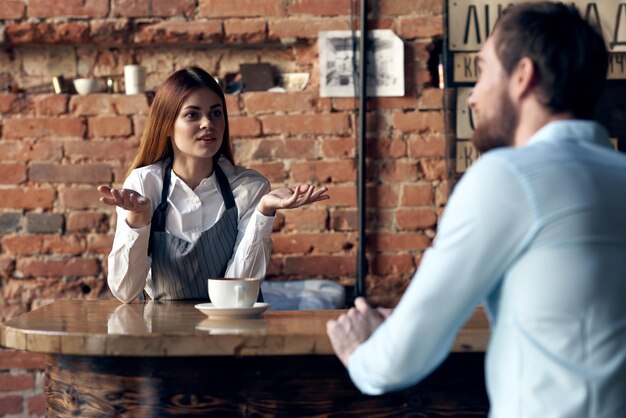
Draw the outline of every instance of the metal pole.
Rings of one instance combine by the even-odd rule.
[[[367,261],[365,256],[366,238],[366,168],[365,164],[366,148],[366,106],[367,92],[366,88],[367,80],[366,62],[367,40],[367,0],[361,0],[360,5],[360,24],[358,81],[360,86],[359,91],[359,137],[357,179],[358,233],[357,262],[357,272],[355,288],[355,296],[365,296],[366,292]]]

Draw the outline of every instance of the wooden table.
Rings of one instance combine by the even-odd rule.
[[[47,416],[176,416],[186,415],[227,417],[272,416],[485,416],[488,409],[483,379],[483,355],[488,339],[488,324],[480,309],[463,329],[454,344],[453,353],[435,373],[418,385],[407,390],[377,397],[363,396],[352,384],[346,371],[334,355],[325,330],[326,322],[339,316],[343,311],[268,311],[259,319],[229,320],[208,318],[189,302],[143,303],[121,304],[115,301],[60,300],[0,325],[2,345],[13,349],[47,353],[45,388]]]

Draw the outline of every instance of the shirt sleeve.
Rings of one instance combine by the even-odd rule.
[[[270,186],[266,179],[255,181],[243,185],[251,197],[243,215],[238,221],[238,232],[233,256],[229,262],[225,273],[225,277],[252,277],[263,278],[267,272],[272,248],[271,235],[275,216],[268,217],[259,212],[256,208],[262,197],[270,191]]]
[[[360,346],[349,359],[348,371],[354,383],[362,392],[374,395],[405,388],[418,382],[425,377],[445,359],[460,328],[469,318],[483,297],[497,287],[506,270],[524,248],[525,237],[531,235],[533,210],[524,182],[514,168],[504,160],[485,155],[473,165],[457,186],[448,203],[433,245],[425,254],[407,290],[395,310],[367,341]]]
[[[108,285],[113,295],[122,302],[127,303],[131,301],[144,289],[151,264],[151,259],[147,254],[150,232],[150,225],[137,229],[132,228],[126,223],[127,211],[117,206],[117,221],[116,230],[111,252],[108,258]],[[122,187],[134,190],[144,195],[144,188],[139,176],[133,171]]]

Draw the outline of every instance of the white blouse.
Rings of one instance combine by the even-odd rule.
[[[270,188],[268,181],[256,171],[232,165],[228,160],[222,157],[217,161],[230,183],[238,212],[238,232],[233,255],[229,262],[225,273],[225,277],[265,277],[272,246],[270,237],[272,230],[274,218],[265,216],[255,209],[262,197],[269,192]],[[152,299],[154,294],[154,283],[151,277],[151,259],[147,254],[150,232],[150,225],[137,229],[130,228],[126,221],[126,210],[117,207],[117,226],[111,253],[108,258],[108,284],[112,294],[122,302],[130,302],[144,289]],[[215,173],[205,179],[193,190],[172,171],[170,191],[168,198],[169,205],[166,218],[166,232],[189,242],[195,242],[203,232],[215,225],[225,211],[225,206]],[[153,212],[160,202],[163,179],[163,168],[160,162],[133,170],[122,187],[134,190],[151,200]]]

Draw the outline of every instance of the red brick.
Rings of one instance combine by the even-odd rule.
[[[425,206],[434,204],[433,197],[433,189],[431,183],[425,183],[423,184],[408,184],[403,186],[402,191],[401,206]]]
[[[313,111],[315,107],[315,97],[312,93],[306,92],[272,93],[270,92],[249,92],[241,95],[244,104],[244,108],[248,113],[255,114],[283,112],[304,112]]]
[[[70,112],[77,115],[94,116],[112,115],[119,114],[123,115],[148,114],[149,106],[145,95],[131,95],[92,94],[84,96],[75,95],[71,97],[70,104]]]
[[[101,212],[70,212],[67,216],[66,230],[70,232],[95,232],[104,233],[108,232],[110,228],[109,221],[109,215]]]
[[[14,268],[14,261],[13,257],[11,257],[4,255],[0,255],[0,278],[5,278],[9,277],[12,273]],[[0,322],[3,321],[0,317]]]
[[[261,118],[264,133],[287,134],[297,134],[304,133],[321,134],[325,133],[332,134],[346,134],[351,132],[349,118],[347,114],[334,113],[332,114],[318,114],[296,115],[269,115]]]
[[[349,19],[341,17],[339,18],[296,18],[272,20],[268,21],[268,35],[269,39],[291,38],[312,39],[317,39],[319,31],[344,30],[350,30],[350,24]]]
[[[353,231],[357,229],[358,225],[358,213],[356,209],[336,209],[331,214],[331,224],[332,230],[341,231]]]
[[[128,19],[108,19],[104,20],[89,20],[89,38],[93,44],[120,45],[124,45],[129,43],[131,30],[130,24]]]
[[[97,184],[111,182],[112,178],[111,166],[102,164],[65,165],[61,166],[57,164],[39,163],[34,163],[30,166],[28,174],[31,181],[44,182],[79,183],[93,183]]]
[[[171,44],[185,43],[206,42],[216,42],[222,40],[223,35],[221,22],[213,20],[207,21],[195,21],[191,22],[185,21],[168,21],[142,26],[136,34],[133,40],[137,43],[148,43]]]
[[[131,18],[136,17],[150,17],[150,1],[122,0],[112,0],[112,12],[113,16],[118,17],[127,17]]]
[[[238,115],[241,114],[240,99],[241,94],[227,94],[229,95],[225,95],[226,101],[226,106],[228,113],[229,117],[234,115]]]
[[[324,158],[330,158],[334,159],[341,158],[353,158],[355,155],[355,142],[354,138],[323,138],[322,141],[322,154]]]
[[[171,16],[173,17],[178,16],[193,17],[196,6],[196,0],[151,0],[152,11],[151,16],[163,16],[167,17]]]
[[[367,247],[372,249],[386,251],[409,251],[424,250],[430,246],[430,241],[423,233],[417,232],[390,233],[382,232],[370,234],[368,238]]]
[[[88,209],[90,208],[101,209],[107,207],[99,201],[100,194],[95,187],[85,188],[64,188],[59,191],[60,195],[60,207],[63,209]]]
[[[262,16],[273,17],[285,15],[284,5],[282,0],[232,0],[228,1],[216,0],[199,0],[198,17],[208,17],[212,18],[219,17],[241,17]]]
[[[225,42],[244,42],[248,43],[261,42],[265,41],[267,37],[267,22],[263,19],[229,19],[224,21]]]
[[[13,375],[6,373],[0,373],[0,391],[15,391],[31,389],[35,389],[35,380],[33,374],[21,374]]]
[[[126,116],[103,116],[101,117],[93,117],[88,119],[88,126],[89,136],[93,138],[96,137],[117,137],[130,136],[132,133],[131,119]]]
[[[413,137],[408,140],[409,153],[408,154],[411,158],[434,157],[446,157],[448,154],[448,144],[443,135],[435,136],[425,138],[423,137]]]
[[[429,14],[439,14],[443,13],[443,1],[439,0],[381,0],[378,4],[378,12],[379,16],[392,15],[400,15],[400,16],[412,14],[424,15]]]
[[[405,181],[413,181],[417,179],[418,175],[418,166],[416,162],[394,160],[389,161],[385,161],[380,168],[377,176],[380,180],[392,182]]]
[[[6,414],[19,414],[23,412],[23,406],[22,397],[17,395],[7,395],[3,396],[0,396],[0,415],[3,416]]]
[[[18,163],[4,163],[0,162],[0,184],[18,184],[24,182],[26,179],[26,165]]]
[[[413,109],[417,108],[418,103],[416,97],[408,95],[401,97],[386,97],[372,98],[367,101],[372,101],[372,106],[377,109],[386,110],[398,110]]]
[[[395,159],[399,158],[406,157],[407,153],[407,142],[401,139],[385,138],[375,138],[367,141],[367,156],[373,158],[386,159],[391,158]]]
[[[255,118],[251,117],[233,117],[229,119],[229,128],[230,136],[234,138],[239,137],[258,137],[261,133],[261,125],[259,121]]]
[[[14,94],[0,94],[0,114],[5,114],[10,112],[13,107],[14,104],[17,100],[17,96]]]
[[[45,367],[45,354],[10,350],[4,349],[0,349],[0,369],[18,369],[41,370]]]
[[[437,215],[434,210],[425,208],[415,208],[411,209],[398,209],[396,212],[396,221],[400,230],[413,230],[431,228],[435,226],[437,222]]]
[[[307,182],[320,183],[354,181],[356,178],[356,170],[353,160],[338,160],[334,161],[313,161],[291,164],[291,176],[294,182]]]
[[[443,112],[436,112],[431,111],[427,112],[418,112],[396,113],[393,114],[393,127],[403,132],[414,132],[421,133],[430,132],[443,133],[445,132]]]
[[[283,273],[287,275],[300,275],[308,277],[331,277],[335,278],[339,276],[351,275],[355,273],[355,269],[356,259],[354,255],[346,255],[327,256],[317,255],[306,255],[304,256],[293,256],[285,257],[283,269]]]
[[[355,184],[337,186],[339,185],[328,184],[328,190],[329,188],[328,195],[332,198],[326,202],[329,204],[336,207],[341,206],[355,206],[357,201],[357,190]]]
[[[79,17],[105,17],[109,11],[109,1],[103,0],[66,0],[62,1],[54,0],[29,0],[28,17],[54,17],[58,16]]]
[[[373,274],[384,276],[392,275],[396,276],[411,273],[415,270],[415,266],[414,257],[409,254],[376,254],[370,262]]]
[[[2,134],[4,138],[44,137],[42,136],[61,137],[83,137],[85,133],[85,125],[83,120],[76,118],[62,118],[13,118],[5,120]]]
[[[38,116],[57,116],[62,114],[67,113],[68,101],[68,95],[53,94],[55,95],[46,95],[38,97],[35,101],[35,111]]]
[[[292,0],[287,9],[289,16],[300,14],[326,16],[349,15],[351,11],[351,5],[350,7],[351,0],[317,0],[313,1],[307,0]]]
[[[1,241],[3,250],[8,254],[17,255],[32,255],[41,253],[43,238],[41,235],[5,235]]]
[[[294,254],[303,253],[307,254],[326,253],[341,253],[353,249],[356,244],[356,238],[355,234],[339,233],[313,234],[297,233],[295,234],[275,234],[272,236],[273,248],[273,253],[278,254]]]
[[[87,246],[87,252],[93,254],[97,254],[108,255],[111,251],[113,240],[113,236],[106,234],[90,234],[88,239]],[[104,268],[108,267],[107,266],[105,261]]]
[[[251,163],[247,165],[250,168],[258,171],[264,176],[271,182],[280,182],[284,181],[287,175],[283,162],[268,162],[266,163]]]
[[[442,36],[444,35],[444,31],[443,16],[438,15],[436,16],[401,17],[399,20],[399,24],[398,35],[403,38],[430,38]]]
[[[73,140],[64,142],[63,147],[65,156],[72,160],[79,159],[90,159],[95,161],[110,160],[128,161],[135,157],[137,150],[137,142],[133,139],[121,139],[119,140]]]
[[[17,161],[21,162],[43,160],[59,160],[62,156],[62,149],[58,145],[58,144],[43,140],[39,140],[35,143],[28,142],[23,140],[11,141],[4,140],[0,142],[0,153],[4,161]]]
[[[420,160],[420,167],[425,179],[430,180],[444,180],[448,179],[448,172],[449,168],[447,162],[444,160],[428,159],[430,160]]]
[[[0,10],[0,19],[21,19],[24,15],[25,9],[25,5],[23,0],[3,0],[2,4],[2,8]]]
[[[0,208],[13,208],[26,209],[47,208],[51,208],[55,198],[55,190],[48,188],[25,188],[21,187],[14,189],[0,189]]]
[[[55,23],[41,22],[37,23],[31,22],[22,22],[10,23],[6,25],[6,37],[13,45],[26,44],[55,44],[62,43],[83,44],[89,42],[89,32],[90,30],[88,22],[61,22]]]
[[[61,236],[55,235],[48,235],[43,237],[42,248],[41,254],[62,255],[80,255],[86,250],[86,242],[84,236],[80,235],[65,235]]]
[[[313,139],[301,139],[287,138],[285,139],[264,139],[257,142],[257,147],[252,156],[255,159],[309,159],[315,157],[315,143]]]
[[[439,110],[443,109],[444,105],[444,90],[437,88],[425,88],[421,93],[419,100],[419,109],[424,110]]]
[[[398,204],[398,198],[397,194],[392,187],[385,185],[369,185],[366,190],[366,204],[368,208],[395,208]]]
[[[16,277],[61,277],[84,276],[90,276],[97,275],[100,271],[100,265],[98,260],[89,258],[72,258],[61,260],[46,260],[31,258],[19,258],[16,263]]]
[[[323,231],[327,229],[326,227],[328,218],[328,212],[326,208],[319,208],[314,206],[312,207],[307,207],[300,209],[285,211],[284,213],[284,227],[286,231]]]
[[[43,416],[45,413],[45,400],[44,395],[37,395],[27,398],[27,411],[29,415]]]
[[[452,189],[451,191],[452,186],[450,181],[445,180],[440,182],[436,189],[435,194],[435,205],[438,207],[442,207],[446,205],[449,197],[451,195]]]

